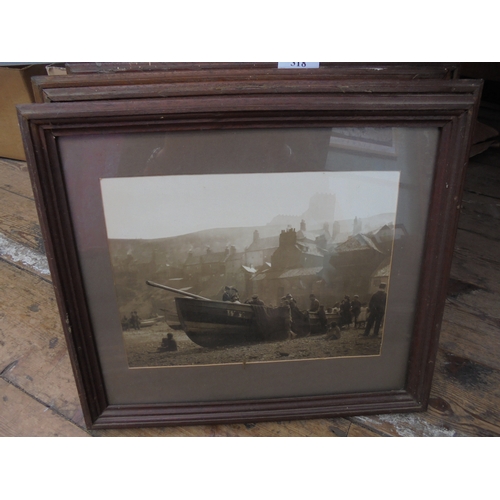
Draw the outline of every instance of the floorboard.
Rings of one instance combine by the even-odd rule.
[[[78,425],[83,426],[83,417],[52,285],[35,275],[4,262],[0,262],[0,302],[2,306],[0,329],[0,371],[2,379],[28,393],[68,419],[72,419]]]
[[[89,437],[89,433],[66,419],[46,405],[32,397],[31,395],[8,383],[4,380],[0,379],[0,436],[7,437]]]

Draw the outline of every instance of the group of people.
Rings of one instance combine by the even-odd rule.
[[[327,329],[327,338],[340,338],[340,332],[343,327],[349,327],[353,322],[356,329],[364,324],[365,327],[363,335],[368,337],[373,327],[373,336],[378,337],[380,329],[385,313],[387,297],[386,289],[387,285],[381,282],[377,291],[372,295],[368,304],[362,304],[358,295],[354,295],[352,301],[349,295],[345,295],[342,301],[336,304],[331,311],[339,316],[339,320],[328,324],[327,316],[324,307],[313,293],[309,295],[310,303],[307,313],[316,313],[318,320],[320,329]],[[284,299],[293,308],[296,303],[289,293]]]
[[[132,311],[130,318],[127,318],[126,314],[122,319],[122,329],[125,330],[131,329],[138,330],[141,328],[141,321],[139,316],[138,315],[137,311]]]
[[[362,304],[358,295],[354,295],[352,301],[349,295],[345,295],[341,302],[336,303],[331,312],[338,314],[338,321],[328,324],[327,314],[324,307],[319,301],[315,294],[310,294],[309,298],[310,302],[309,308],[305,313],[299,310],[296,301],[290,293],[282,297],[280,301],[280,306],[290,308],[290,318],[288,326],[291,337],[298,335],[304,331],[305,322],[310,326],[310,313],[314,313],[320,331],[326,331],[330,338],[340,338],[340,330],[344,327],[348,327],[354,322],[354,328],[365,325],[364,336],[369,336],[372,329],[374,337],[378,336],[384,316],[387,296],[385,283],[381,283],[378,290],[372,296],[368,304]],[[222,301],[240,302],[238,290],[232,286],[225,286]],[[244,303],[263,306],[264,302],[255,294]]]
[[[240,303],[240,299],[238,290],[233,286],[225,286],[223,291],[222,300],[226,302]],[[264,301],[260,300],[257,294],[254,294],[248,299],[243,303],[248,304],[258,305],[265,306]]]
[[[348,326],[354,322],[354,327],[358,329],[358,323],[364,321],[364,318],[360,318],[363,306],[359,299],[359,295],[354,295],[354,298],[351,300],[349,295],[345,295],[343,299],[340,303],[335,304],[334,308],[334,312],[338,313],[340,317],[339,322],[339,327]]]
[[[361,324],[365,323],[364,336],[369,336],[373,327],[373,336],[377,338],[385,313],[387,297],[386,288],[386,283],[381,283],[376,292],[372,295],[368,304],[362,304],[359,300],[359,296],[355,294],[352,302],[347,294],[343,300],[335,305],[334,312],[338,312],[340,317],[338,326],[340,328],[351,325],[354,321],[354,327],[357,328]]]
[[[228,302],[240,302],[239,293],[237,289],[235,287],[231,286],[225,286],[223,291],[222,300]]]

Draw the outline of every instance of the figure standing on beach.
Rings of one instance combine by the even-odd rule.
[[[369,315],[364,333],[364,336],[368,336],[370,333],[372,327],[374,326],[374,337],[378,336],[380,327],[385,313],[385,309],[387,296],[385,283],[380,283],[378,291],[373,294],[368,305]]]
[[[350,297],[346,294],[340,305],[340,322],[341,322],[340,326],[345,326],[345,325],[349,327],[352,320],[351,311],[351,306]]]
[[[129,329],[130,325],[129,319],[128,319],[126,315],[124,315],[121,322],[122,328],[124,331]]]
[[[129,321],[130,323],[130,325],[133,329],[138,330],[140,329],[140,319],[136,310],[131,313],[131,317]]]
[[[285,332],[287,332],[288,338],[289,340],[293,339],[297,336],[292,330],[292,310],[290,300],[287,296],[281,297],[281,303],[280,305],[283,309],[284,325]]]
[[[359,300],[359,296],[354,294],[354,298],[351,302],[351,312],[354,319],[354,327],[357,328],[358,324],[358,320],[361,310],[361,303]]]

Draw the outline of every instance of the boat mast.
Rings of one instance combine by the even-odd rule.
[[[187,296],[188,297],[207,301],[211,301],[211,299],[187,292],[163,285],[150,281],[146,280],[146,284],[150,286],[155,287],[183,295]]]

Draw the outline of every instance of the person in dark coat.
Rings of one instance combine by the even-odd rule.
[[[320,304],[318,300],[314,294],[310,294],[309,299],[310,297],[310,304],[309,311],[312,312],[318,312],[319,310]]]
[[[351,311],[352,315],[354,318],[354,325],[356,329],[358,325],[358,318],[361,311],[361,303],[359,300],[359,296],[354,294],[354,298],[351,302]]]
[[[129,329],[130,325],[129,319],[128,319],[126,315],[124,315],[121,322],[122,328],[124,331]]]
[[[229,301],[231,300],[230,291],[230,287],[225,285],[224,290],[222,297],[222,301]]]
[[[297,305],[296,301],[290,293],[289,293],[287,294],[286,294],[285,298],[288,302],[291,307],[297,307]]]
[[[280,306],[283,310],[284,326],[285,331],[288,335],[288,339],[294,339],[297,335],[291,330],[292,321],[291,308],[289,299],[285,296],[281,298]]]
[[[133,329],[138,330],[141,328],[140,323],[140,319],[136,310],[131,313],[131,317],[129,321],[130,325]]]
[[[231,286],[225,286],[222,298],[223,301],[235,302],[239,302],[239,293],[237,289],[235,287]]]
[[[346,325],[349,327],[352,320],[351,309],[351,305],[350,298],[347,294],[342,301],[340,305],[340,326],[344,326]]]
[[[238,302],[240,301],[239,294],[238,290],[235,287],[231,286],[229,292],[230,299],[228,299],[232,302]]]
[[[368,307],[369,315],[367,321],[366,327],[364,332],[364,336],[368,336],[370,333],[372,327],[374,327],[374,337],[378,336],[380,327],[385,314],[386,300],[387,300],[386,285],[385,283],[381,283],[377,292],[374,293],[371,298]]]
[[[318,319],[322,330],[326,330],[327,326],[327,318],[325,310],[323,305],[320,305],[318,311]]]

